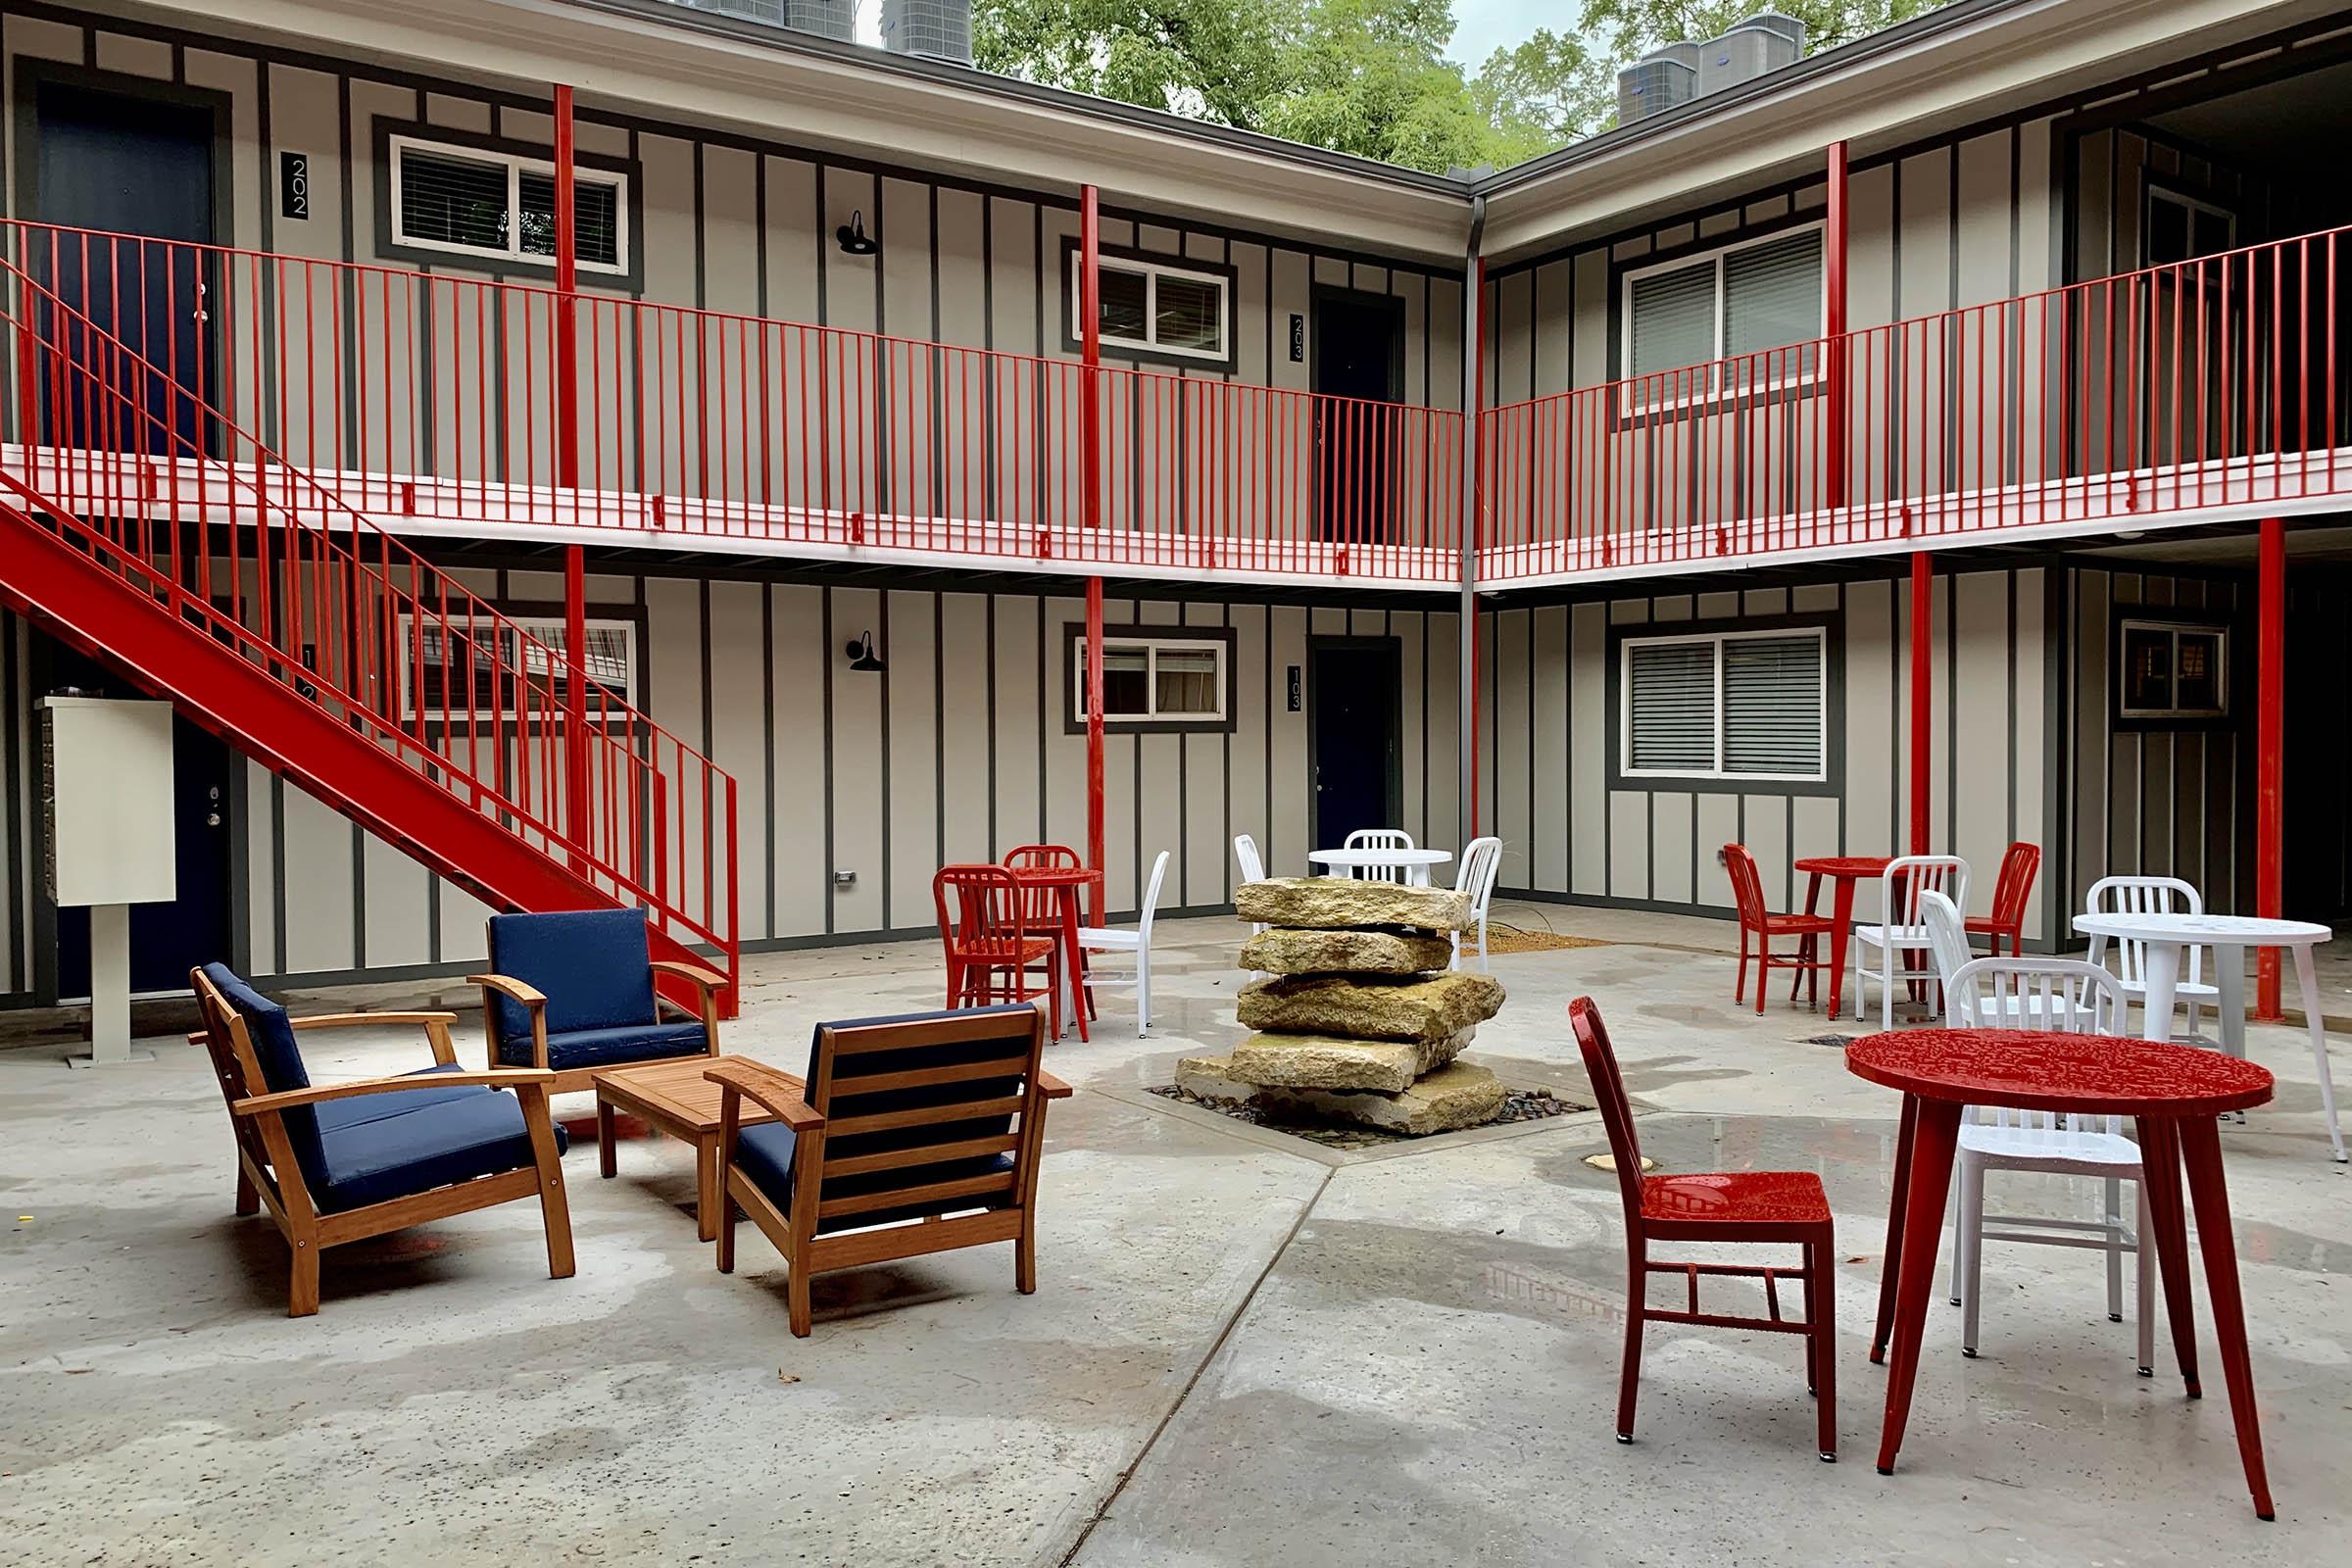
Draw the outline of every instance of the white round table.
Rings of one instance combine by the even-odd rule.
[[[1450,852],[1427,849],[1387,849],[1362,848],[1316,851],[1308,854],[1308,860],[1338,874],[1351,874],[1365,869],[1398,867],[1404,870],[1407,886],[1429,886],[1431,867],[1450,862],[1454,857]]]
[[[2080,934],[2141,943],[2144,962],[2143,1033],[2148,1040],[2168,1040],[2184,949],[2205,946],[2215,950],[2215,975],[2225,1047],[2232,1055],[2244,1056],[2244,952],[2250,948],[2288,948],[2292,953],[2334,1159],[2346,1163],[2347,1152],[2338,1124],[2312,949],[2333,937],[2329,927],[2312,922],[2227,915],[2173,913],[2089,913],[2074,916],[2073,927]]]

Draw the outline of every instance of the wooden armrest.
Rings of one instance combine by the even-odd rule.
[[[686,980],[706,992],[713,992],[724,988],[727,982],[724,976],[703,965],[686,960],[657,959],[651,961],[650,967],[657,975],[667,975]]]
[[[1041,1069],[1037,1075],[1038,1085],[1044,1097],[1049,1100],[1056,1100],[1070,1098],[1074,1092],[1070,1086],[1054,1075]]]
[[[526,983],[507,976],[495,974],[478,974],[466,977],[464,983],[494,991],[520,1004],[533,1009],[543,1007],[547,1000],[545,994]]]
[[[804,1082],[764,1064],[740,1057],[726,1057],[704,1072],[705,1079],[739,1092],[784,1122],[796,1135],[824,1126],[824,1118],[806,1102]]]
[[[455,1013],[439,1011],[385,1011],[325,1014],[290,1019],[292,1027],[298,1031],[312,1029],[348,1027],[382,1024],[453,1025],[458,1019]]]
[[[310,1105],[326,1101],[406,1090],[480,1085],[495,1088],[516,1088],[545,1085],[553,1081],[554,1073],[536,1068],[498,1068],[362,1080],[244,1098],[231,1104],[234,1115],[253,1116]]]

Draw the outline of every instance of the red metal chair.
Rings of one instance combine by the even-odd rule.
[[[2001,956],[2003,938],[2007,939],[2010,956],[2022,956],[2022,933],[2029,900],[2042,856],[2038,846],[2019,841],[2010,846],[2004,856],[1997,879],[1989,916],[1968,916],[1963,927],[1971,937],[1981,935],[1988,938],[1988,956]]]
[[[1820,956],[1820,937],[1834,931],[1834,922],[1828,917],[1810,913],[1774,914],[1766,911],[1760,879],[1753,857],[1742,845],[1725,845],[1723,857],[1733,889],[1740,935],[1740,955],[1735,993],[1735,1004],[1743,1001],[1751,936],[1755,944],[1758,974],[1756,1012],[1763,1012],[1770,970],[1779,966],[1792,970],[1790,1000],[1794,1002],[1800,980],[1806,985],[1808,1001],[1817,1002],[1819,974],[1831,964]],[[1793,956],[1776,956],[1770,951],[1773,936],[1794,936],[1798,943]]]
[[[1818,1453],[1825,1462],[1836,1462],[1835,1280],[1836,1254],[1832,1217],[1820,1179],[1810,1172],[1744,1172],[1644,1176],[1630,1105],[1603,1021],[1591,997],[1573,1000],[1569,1017],[1607,1129],[1626,1215],[1629,1296],[1617,1423],[1618,1442],[1631,1444],[1644,1324],[1653,1321],[1805,1335],[1808,1391],[1817,1397]],[[1648,1256],[1649,1242],[1797,1244],[1803,1251],[1800,1268],[1663,1261]],[[1700,1312],[1697,1286],[1701,1276],[1762,1279],[1769,1317]],[[1653,1273],[1677,1274],[1687,1281],[1687,1310],[1657,1309],[1647,1305],[1646,1279]],[[1790,1279],[1804,1283],[1807,1318],[1794,1323],[1781,1317],[1778,1286]]]
[[[1022,887],[1023,917],[1031,929],[1058,935],[1063,929],[1063,899],[1076,897],[1076,893],[1056,887]],[[1063,845],[1034,844],[1015,847],[1004,856],[1001,863],[1015,872],[1027,868],[1084,868],[1085,860],[1074,849]],[[1077,953],[1079,996],[1088,1018],[1100,1017],[1091,987],[1086,982],[1083,950]]]
[[[1039,996],[1050,996],[1053,1031],[1059,1036],[1060,944],[1053,935],[1037,935],[1024,916],[1024,891],[1009,869],[989,863],[944,866],[934,877],[935,904],[947,967],[947,1007],[952,1008],[1026,1001]],[[1043,984],[1032,983],[1041,967],[1044,972]]]

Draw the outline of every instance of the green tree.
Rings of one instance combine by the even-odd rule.
[[[1541,28],[1515,48],[1494,50],[1470,85],[1474,106],[1491,132],[1487,161],[1501,169],[1531,159],[1613,123],[1615,100],[1615,61],[1591,54],[1582,38]]]
[[[1459,67],[1442,56],[1453,30],[1450,0],[1313,0],[1284,58],[1283,91],[1265,110],[1260,128],[1287,138],[1432,172],[1487,162],[1493,136],[1476,110]]]
[[[1259,128],[1264,107],[1280,95],[1284,47],[1296,23],[1298,0],[981,0],[974,10],[974,56],[980,70],[1248,128]]]

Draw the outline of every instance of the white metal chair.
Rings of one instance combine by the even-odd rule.
[[[1235,836],[1233,844],[1242,884],[1265,880],[1265,872],[1260,853],[1252,835],[1244,833]],[[1267,929],[1264,922],[1253,922],[1250,928],[1252,937]]]
[[[1472,840],[1464,850],[1457,870],[1455,889],[1470,896],[1480,969],[1491,969],[1488,949],[1488,921],[1493,891],[1497,877],[1502,845],[1498,837],[1482,837]],[[1450,969],[1462,968],[1465,932],[1453,932]]]
[[[2086,901],[2087,913],[2203,914],[2202,897],[2192,884],[2171,876],[2107,876],[2093,883]],[[2206,1002],[2213,1002],[2219,1018],[2219,988],[2202,978],[2203,948],[2191,945],[2186,951],[2184,970],[2176,987],[2176,1003],[2188,1008],[2186,1028],[2170,1036],[2176,1042],[2219,1049],[2220,1043],[2198,1031],[2199,1012]],[[2116,970],[2119,984],[2128,1001],[2145,1006],[2145,944],[2133,938],[2116,941]],[[2108,938],[2094,935],[2089,939],[2088,962],[2103,964]]]
[[[1402,829],[1360,829],[1348,834],[1343,847],[1348,850],[1411,850],[1417,848],[1410,834]],[[1401,864],[1382,864],[1374,863],[1354,868],[1352,874],[1359,879],[1404,883],[1410,880],[1409,868]],[[1349,870],[1342,866],[1337,874],[1348,875]]]
[[[1949,1000],[1961,970],[1977,958],[1970,942],[1965,916],[1952,901],[1939,892],[1930,890],[1920,896],[1920,915],[1931,940],[1931,950],[1949,1013]],[[1984,1026],[2073,1029],[2072,1021],[2042,1021],[2061,1012],[2071,1019],[2072,1004],[2065,995],[2053,995],[2036,1010],[2034,1021],[2023,1021],[2018,996],[1988,994],[1980,1004],[1981,1008],[2008,1009],[2001,1018],[1988,1018]]]
[[[2109,1318],[2122,1322],[2122,1262],[2125,1252],[2137,1253],[2137,1369],[2142,1376],[2153,1376],[2153,1252],[2140,1150],[2125,1133],[2123,1118],[1973,1106],[1960,1128],[1953,1223],[1954,1249],[1951,1300],[1964,1306],[1963,1354],[1978,1354],[1984,1240],[2096,1249],[2105,1252]],[[2100,966],[2074,959],[2002,957],[1974,959],[1958,966],[1946,983],[1947,1022],[1952,1027],[2014,1027],[2109,1034],[2121,1033],[2127,998],[2112,976]],[[1984,1176],[1991,1169],[2094,1178],[2102,1183],[2100,1218],[2093,1220],[1993,1215],[1984,1212]],[[2137,1197],[2135,1221],[2127,1227],[2121,1213],[2121,1183],[2133,1182]]]
[[[1890,1029],[1896,984],[1935,982],[1939,977],[1934,963],[1932,939],[1920,914],[1920,898],[1927,892],[1940,893],[1958,908],[1965,909],[1969,870],[1965,861],[1955,857],[1901,857],[1889,861],[1882,880],[1883,902],[1879,923],[1857,923],[1852,933],[1855,1018],[1867,1021],[1868,1002],[1865,980],[1876,980],[1882,988],[1883,1020]],[[1875,951],[1878,972],[1867,969]]]
[[[1089,964],[1084,983],[1090,992],[1099,987],[1132,987],[1136,993],[1138,1037],[1148,1035],[1151,1018],[1151,950],[1155,911],[1171,854],[1163,850],[1157,855],[1140,906],[1135,930],[1080,927],[1078,936],[1081,952],[1133,953],[1135,959],[1132,972],[1102,973]]]

